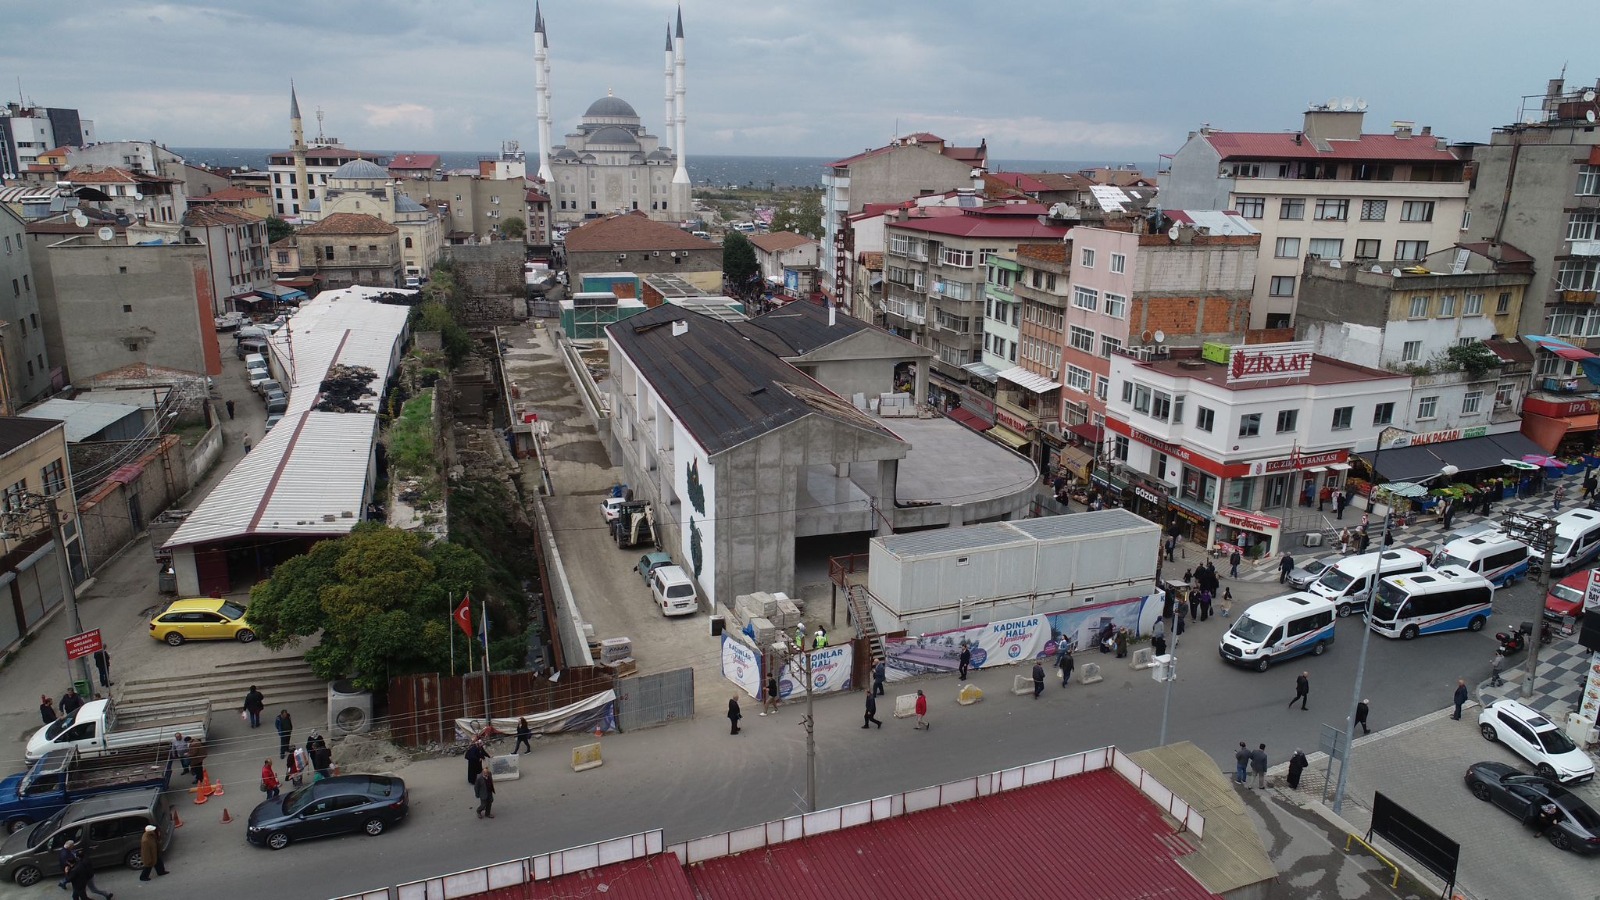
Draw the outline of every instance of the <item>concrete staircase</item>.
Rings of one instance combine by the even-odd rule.
[[[220,663],[203,676],[178,676],[118,680],[114,686],[114,696],[119,703],[132,704],[208,698],[220,708],[238,708],[252,684],[265,695],[267,706],[306,701],[326,701],[327,683],[313,675],[302,656],[286,656],[280,658]]]

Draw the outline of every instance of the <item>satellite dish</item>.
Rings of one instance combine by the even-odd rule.
[[[1339,98],[1334,97],[1328,99],[1324,105],[1325,108],[1330,110],[1339,108]]]
[[[1179,225],[1174,224],[1168,232],[1169,239],[1176,241],[1179,235]]]
[[[1596,122],[1596,114],[1595,110],[1587,110],[1586,113],[1586,118],[1587,122],[1592,123]]]
[[[1381,275],[1383,272],[1381,265],[1373,265],[1371,269],[1370,268],[1371,273]]]
[[[1583,102],[1593,102],[1596,98],[1596,91],[1592,89],[1588,89],[1582,95]]]
[[[98,230],[98,236],[100,240],[108,242],[112,241],[115,236],[115,231],[112,227],[104,226]]]
[[[1155,343],[1164,343],[1166,340],[1166,336],[1163,330],[1156,330],[1154,333],[1154,339]]]
[[[1149,329],[1142,332],[1141,337],[1142,342],[1147,343],[1152,342],[1153,334]]]
[[[1341,101],[1341,108],[1346,111],[1354,110],[1355,105],[1355,101],[1352,97],[1346,96]]]
[[[88,217],[80,210],[73,209],[72,214],[72,218],[75,225],[80,228],[88,226]]]
[[[1401,277],[1403,273],[1399,267],[1396,267],[1391,270],[1391,277]]]
[[[135,191],[133,195],[135,200],[144,200],[144,195],[139,191]]]
[[[1363,99],[1357,98],[1355,108],[1359,111],[1365,111],[1368,106],[1367,102]]]

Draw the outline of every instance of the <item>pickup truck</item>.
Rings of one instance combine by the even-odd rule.
[[[55,750],[46,754],[26,771],[0,780],[0,824],[9,835],[31,823],[45,820],[71,803],[96,794],[154,786],[165,790],[169,785],[172,761],[169,744],[145,744],[88,758],[71,749]]]
[[[38,730],[27,742],[25,760],[34,762],[52,750],[71,748],[88,757],[125,748],[171,741],[174,734],[178,733],[204,740],[211,716],[211,700],[202,699],[117,707],[112,700],[94,700],[85,703],[72,714]]]

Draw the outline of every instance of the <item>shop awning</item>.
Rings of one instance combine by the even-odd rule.
[[[1338,472],[1347,471],[1352,467],[1347,463],[1333,463],[1327,467],[1330,471],[1334,471]]]
[[[1090,423],[1081,423],[1066,427],[1067,431],[1084,439],[1098,444],[1104,440],[1104,426],[1095,425]]]
[[[1002,426],[997,425],[987,431],[988,436],[1006,445],[1018,450],[1031,444],[1031,439]]]
[[[1539,449],[1531,452],[1543,454],[1553,454],[1564,437],[1571,432],[1594,430],[1600,423],[1600,416],[1593,414],[1565,417],[1554,417],[1525,412],[1522,419],[1522,430],[1519,436],[1529,440]],[[1507,458],[1521,458],[1518,454]]]
[[[1196,502],[1175,494],[1169,494],[1169,502],[1181,512],[1198,518],[1204,521],[1210,521],[1212,517],[1212,510]]]
[[[1327,471],[1328,467],[1324,466],[1316,466],[1302,470],[1308,474],[1312,474],[1321,473]]]
[[[1426,447],[1433,455],[1441,460],[1441,466],[1445,464],[1454,465],[1462,472],[1472,472],[1503,467],[1502,459],[1507,458],[1505,450],[1488,437],[1478,437],[1427,445]]]
[[[975,413],[958,407],[947,414],[950,418],[973,430],[981,432],[988,430],[992,425]]]
[[[991,383],[997,382],[998,374],[998,370],[982,362],[972,362],[962,366],[962,369]]]
[[[1376,454],[1369,452],[1360,455],[1372,465],[1375,454],[1377,459],[1374,466],[1380,481],[1409,481],[1437,474],[1444,463],[1430,452],[1427,446],[1408,446],[1396,448],[1387,448]]]
[[[1522,433],[1511,432],[1488,436],[1498,446],[1505,452],[1505,458],[1520,459],[1526,455],[1546,452]]]
[[[1083,477],[1088,468],[1093,463],[1093,457],[1088,451],[1077,447],[1068,446],[1062,448],[1060,452],[1060,458],[1063,466],[1079,477]]]
[[[1059,389],[1061,385],[1044,376],[1031,372],[1020,366],[1015,366],[997,373],[999,378],[1009,381],[1026,390],[1036,393],[1045,393],[1049,391]]]

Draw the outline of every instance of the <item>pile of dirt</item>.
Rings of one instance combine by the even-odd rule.
[[[368,367],[336,365],[328,370],[327,376],[320,385],[319,400],[314,409],[319,411],[345,413],[367,411],[357,401],[376,396],[370,385],[377,379],[377,373]]]
[[[363,735],[350,735],[331,745],[334,761],[341,773],[393,773],[403,768],[413,760],[410,754],[388,741],[386,733],[371,733]]]

